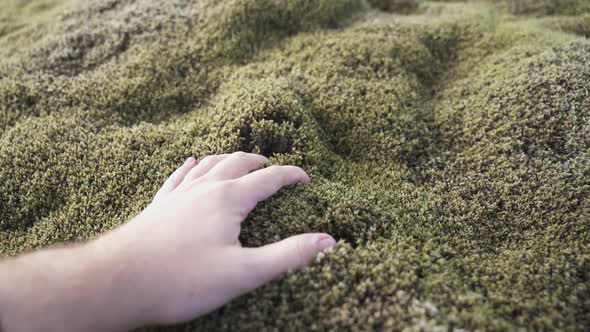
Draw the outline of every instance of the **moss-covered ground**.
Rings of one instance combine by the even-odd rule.
[[[342,241],[335,251],[319,258],[313,265],[231,303],[219,311],[173,330],[450,330],[590,330],[590,22],[590,0],[421,1],[417,0],[41,0],[2,0],[0,6],[0,255],[12,255],[61,241],[85,240],[127,221],[145,206],[168,174],[186,157],[241,150],[266,154],[274,163],[302,165],[313,176],[313,185],[288,189],[259,206],[246,222],[242,237],[243,245],[258,246],[304,231],[327,231]]]

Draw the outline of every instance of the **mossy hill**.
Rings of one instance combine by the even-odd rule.
[[[186,331],[347,330],[553,330],[588,331],[590,325],[590,0],[423,1],[415,0],[167,0],[3,0],[0,6],[0,255],[11,255],[63,241],[85,240],[125,222],[147,205],[164,178],[187,157],[243,150],[269,155],[274,164],[296,164],[311,172],[313,185],[287,189],[258,207],[247,222],[241,238],[245,246],[257,246],[305,231],[327,231],[342,241],[334,252],[318,258],[313,265],[240,298],[215,313],[170,330]]]

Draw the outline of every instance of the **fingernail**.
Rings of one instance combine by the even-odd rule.
[[[324,251],[336,245],[336,241],[330,235],[321,236],[316,245],[319,251]]]
[[[194,158],[192,157],[190,157],[186,159],[185,164],[192,163],[194,162]]]
[[[301,180],[301,183],[305,184],[309,184],[311,181],[311,177],[305,172],[303,172],[304,175]]]

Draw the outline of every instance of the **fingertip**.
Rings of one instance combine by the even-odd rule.
[[[311,183],[311,177],[301,168],[297,168],[299,169],[301,174],[300,177],[300,183],[307,184]]]
[[[276,278],[285,273],[303,268],[312,263],[315,257],[324,252],[337,245],[337,243],[331,235],[324,233],[303,233],[257,248],[241,248],[247,255],[245,260],[250,272],[255,274],[259,277],[253,279],[252,289],[260,286]]]
[[[316,247],[318,251],[319,252],[323,252],[329,249],[334,247],[337,243],[336,240],[330,235],[324,233],[319,235],[317,240],[316,241]]]
[[[311,183],[311,177],[306,173],[304,173],[304,177],[302,182],[305,184],[307,184]]]
[[[193,157],[191,156],[187,158],[185,162],[186,165],[192,165],[196,164],[196,159]]]
[[[245,155],[253,156],[253,157],[258,159],[260,163],[270,163],[270,159],[267,157],[263,155],[254,153],[245,153]]]

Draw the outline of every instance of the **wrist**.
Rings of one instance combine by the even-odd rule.
[[[100,262],[97,266],[103,280],[99,282],[103,293],[99,296],[103,302],[101,310],[109,311],[104,320],[113,323],[112,329],[121,330],[131,329],[155,323],[152,317],[155,317],[154,300],[149,287],[149,280],[151,276],[147,269],[147,258],[134,240],[122,229],[117,229],[98,238],[87,244]]]

